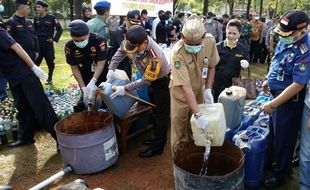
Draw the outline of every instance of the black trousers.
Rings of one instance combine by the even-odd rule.
[[[250,50],[250,62],[253,63],[257,63],[258,59],[260,55],[261,48],[260,47],[259,40],[255,41],[252,41],[251,39]]]
[[[213,95],[215,104],[217,101],[218,103],[218,98],[220,94],[224,89],[225,91],[225,88],[217,87],[214,86],[213,89]]]
[[[36,127],[41,127],[50,133],[56,141],[56,134],[54,128],[55,123],[58,121],[57,115],[55,113],[50,102],[46,96],[44,92],[43,88],[39,80],[35,75],[31,73],[31,74],[26,77],[21,83],[11,89],[15,104],[17,109],[19,113],[18,115],[18,119],[20,126],[20,139],[26,141],[31,141],[34,137]]]
[[[163,150],[167,140],[167,133],[169,125],[170,119],[170,98],[169,89],[168,85],[170,80],[168,76],[163,78],[152,82],[148,89],[149,91],[149,95],[152,103],[156,104],[156,108],[153,108],[154,115],[155,119],[155,126],[154,133],[155,139],[151,145],[150,146],[151,149],[156,150],[162,151]]]
[[[304,102],[305,94],[305,90],[303,89],[296,95],[291,99],[277,108],[272,114],[273,132],[274,137],[273,138],[273,155],[275,160],[275,164],[273,167],[273,174],[275,178],[282,179],[289,176],[291,164],[299,131],[300,131]],[[271,90],[272,97],[277,97],[282,91],[275,91]]]
[[[265,44],[265,36],[262,41],[262,44],[260,44],[261,48],[259,60],[260,63],[263,64],[266,62],[266,57],[267,59],[268,52],[267,48]]]
[[[48,72],[49,78],[51,81],[53,73],[55,66],[54,60],[55,58],[55,53],[53,43],[48,42],[45,38],[39,38],[39,42],[40,52],[38,57],[36,60],[36,65],[40,65],[43,59],[44,58],[48,67]]]

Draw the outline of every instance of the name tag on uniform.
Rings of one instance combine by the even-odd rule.
[[[91,65],[91,72],[95,72],[96,68],[96,63],[94,61]]]
[[[243,56],[242,54],[235,54],[235,57],[240,58],[244,57]]]
[[[204,67],[202,70],[202,78],[205,79],[207,78],[208,74],[208,68]]]

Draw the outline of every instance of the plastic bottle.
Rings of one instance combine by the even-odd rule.
[[[3,123],[0,123],[0,136],[2,145],[4,145],[8,143],[7,136],[6,138],[6,133],[3,126]]]
[[[12,122],[12,137],[13,141],[16,141],[18,138],[18,132],[19,124],[17,118],[16,120],[16,115],[14,115]]]

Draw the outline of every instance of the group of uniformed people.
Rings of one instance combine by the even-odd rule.
[[[192,140],[192,134],[189,122],[192,113],[196,119],[199,128],[206,129],[208,125],[207,118],[198,109],[198,104],[205,103],[214,103],[212,89],[217,66],[224,64],[225,56],[222,61],[221,52],[229,57],[234,56],[230,64],[237,64],[240,71],[240,60],[248,58],[243,49],[237,42],[240,35],[241,27],[236,20],[228,22],[226,31],[227,39],[220,42],[217,47],[215,38],[206,31],[203,23],[198,16],[192,15],[186,21],[181,31],[181,38],[172,49],[170,64],[164,55],[163,49],[149,36],[144,28],[139,25],[139,18],[134,12],[130,11],[126,22],[125,38],[121,43],[108,65],[108,35],[105,18],[109,16],[110,4],[106,1],[99,1],[95,6],[98,16],[87,23],[81,20],[74,20],[68,26],[72,39],[66,43],[65,48],[66,60],[83,93],[83,100],[86,105],[98,87],[105,88],[105,83],[114,80],[114,71],[126,56],[144,76],[140,79],[123,86],[114,86],[115,91],[111,96],[112,100],[118,96],[124,96],[126,92],[147,85],[151,101],[157,106],[154,110],[155,116],[154,140],[144,142],[150,146],[139,154],[140,157],[149,157],[162,153],[167,140],[168,126],[171,121],[171,144],[173,153],[185,143]],[[0,56],[1,60],[0,69],[4,76],[9,82],[16,105],[19,112],[18,118],[21,126],[20,140],[9,145],[15,147],[34,142],[34,129],[40,126],[48,130],[56,140],[55,132],[53,126],[58,120],[45,94],[38,78],[51,80],[54,67],[54,57],[44,50],[40,54],[39,47],[53,51],[52,41],[59,41],[61,30],[58,21],[46,13],[47,3],[38,0],[37,7],[39,15],[35,20],[35,28],[26,17],[29,12],[30,0],[17,0],[17,10],[15,15],[7,22],[6,27],[1,23],[0,30]],[[268,75],[268,82],[263,83],[266,91],[268,86],[274,99],[263,107],[265,112],[272,114],[273,121],[275,165],[273,169],[273,175],[264,182],[267,187],[275,187],[281,185],[290,174],[290,164],[300,124],[305,93],[305,87],[310,79],[309,56],[310,43],[305,29],[309,23],[309,17],[302,11],[293,10],[284,15],[275,31],[281,36],[279,44]],[[49,63],[49,77],[33,62],[38,58],[45,57]],[[308,175],[304,170],[309,171],[309,151],[305,151],[302,161],[306,163],[301,173]],[[304,187],[309,187],[309,181],[304,175],[301,180]],[[54,27],[59,31],[54,36]],[[226,64],[225,68],[233,65]]]

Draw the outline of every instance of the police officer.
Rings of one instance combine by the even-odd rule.
[[[193,113],[198,122],[198,127],[205,129],[207,128],[207,119],[198,109],[198,104],[204,103],[214,103],[211,91],[215,71],[215,67],[219,60],[219,57],[214,37],[210,34],[206,34],[203,24],[199,17],[196,15],[191,15],[184,24],[181,35],[182,39],[176,43],[176,44],[173,48],[171,57],[172,71],[172,75],[169,87],[170,87],[171,105],[171,145],[174,153],[182,144],[191,140],[192,136],[190,126],[190,114]]]
[[[275,32],[280,35],[280,40],[275,53],[268,75],[268,80],[263,83],[263,90],[267,91],[268,86],[274,98],[273,100],[263,106],[263,110],[268,113],[272,113],[274,137],[274,149],[275,163],[272,176],[264,182],[265,186],[269,188],[280,186],[291,173],[290,168],[298,133],[300,129],[305,93],[305,86],[308,82],[310,78],[310,69],[309,65],[310,59],[310,37],[306,30],[309,20],[307,14],[299,10],[291,10],[281,17],[279,25],[275,28]]]
[[[103,0],[99,1],[95,4],[94,9],[96,10],[97,14],[98,15],[94,18],[88,21],[87,24],[89,26],[90,30],[90,32],[94,33],[98,33],[102,37],[107,40],[109,39],[109,28],[107,24],[107,20],[110,15],[110,11],[111,3],[107,1]]]
[[[219,94],[226,88],[230,87],[232,84],[232,77],[239,77],[241,68],[247,68],[249,63],[248,62],[249,57],[248,52],[242,44],[238,42],[240,35],[242,25],[240,21],[236,19],[231,19],[227,24],[226,28],[226,32],[227,38],[223,41],[217,44],[217,47],[220,58],[220,60],[216,67],[215,77],[213,86],[214,98],[215,102],[217,102]]]
[[[123,86],[117,86],[115,91],[111,96],[111,98],[125,95],[126,91],[130,91],[138,88],[148,84],[149,95],[151,100],[156,106],[154,110],[155,118],[155,139],[147,144],[151,144],[149,148],[139,154],[140,157],[148,157],[162,153],[167,139],[167,132],[169,124],[170,109],[169,106],[170,101],[168,85],[169,83],[170,66],[167,61],[161,48],[147,34],[145,30],[142,26],[136,25],[128,29],[126,33],[126,40],[123,41],[119,49],[113,57],[109,66],[109,71],[107,77],[108,82],[114,79],[114,72],[118,65],[124,57],[128,56],[136,66],[137,68],[143,75],[142,79],[136,81]]]
[[[61,26],[55,16],[47,13],[48,4],[44,1],[43,0],[39,0],[38,2],[37,0],[37,14],[38,14],[34,19],[34,26],[39,43],[40,49],[39,57],[38,57],[36,61],[36,65],[40,65],[43,58],[45,58],[46,63],[48,67],[48,78],[46,82],[46,84],[52,84],[52,79],[53,73],[55,66],[54,60],[55,58],[55,53],[54,49],[53,42],[58,42],[61,36],[62,32],[63,31]],[[54,36],[54,30],[56,27],[56,33]]]
[[[223,37],[222,28],[221,24],[213,18],[214,16],[215,15],[211,12],[209,12],[207,16],[206,21],[204,25],[205,31],[212,34],[215,39],[216,39],[216,42],[218,42],[222,41]]]
[[[56,141],[56,134],[54,128],[54,126],[58,119],[48,99],[45,94],[39,79],[46,80],[47,74],[34,64],[28,55],[23,49],[4,29],[2,24],[0,24],[0,66],[0,70],[9,83],[16,107],[19,113],[18,118],[20,126],[20,135],[18,140],[8,145],[12,148],[34,143],[34,135],[36,127],[41,127],[46,129]]]
[[[39,46],[38,42],[32,22],[28,19],[26,19],[30,12],[31,1],[29,0],[17,0],[15,1],[16,7],[16,13],[5,23],[6,27],[6,28],[9,33],[17,43],[19,43],[25,51],[26,51],[33,61],[38,57],[39,53]]]
[[[106,80],[106,72],[102,72],[107,58],[107,52],[106,41],[98,34],[91,33],[87,25],[84,21],[80,20],[73,20],[68,26],[72,40],[68,41],[65,46],[66,62],[70,65],[72,72],[80,87],[83,93],[84,104],[88,104],[90,100],[94,95],[97,88],[97,85]]]

